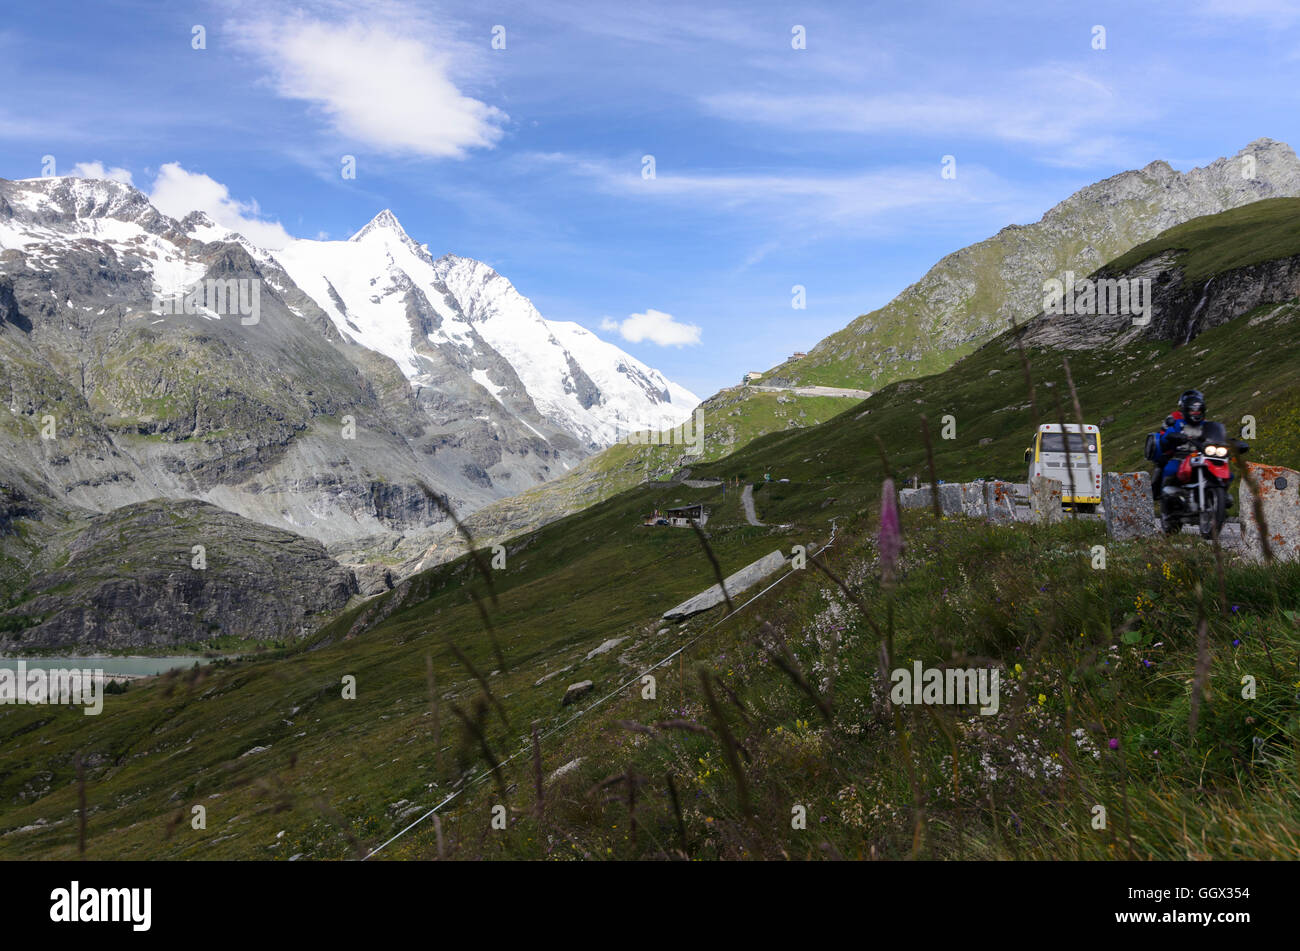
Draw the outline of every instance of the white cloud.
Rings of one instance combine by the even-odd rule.
[[[106,169],[102,162],[94,161],[77,163],[69,174],[74,177],[93,179],[105,179],[133,186],[132,173],[124,168],[116,167]]]
[[[154,206],[170,217],[180,219],[194,211],[203,211],[217,224],[238,232],[260,247],[271,250],[282,248],[293,239],[279,222],[264,220],[256,201],[242,202],[231,197],[228,188],[205,174],[190,172],[174,162],[165,164],[160,169],[149,197]]]
[[[433,157],[462,157],[468,149],[492,147],[503,135],[501,126],[508,118],[503,111],[463,94],[450,77],[453,59],[449,51],[435,51],[418,38],[428,32],[396,22],[392,27],[354,22],[345,24],[298,18],[282,21],[241,21],[232,25],[239,43],[257,54],[271,74],[276,91],[283,97],[314,103],[328,115],[337,131],[369,146],[395,153],[412,153]]]
[[[700,343],[701,327],[678,322],[669,314],[648,308],[646,312],[633,314],[621,323],[605,317],[600,326],[602,330],[619,333],[627,342],[638,343],[647,340],[661,346],[677,346],[692,345]]]

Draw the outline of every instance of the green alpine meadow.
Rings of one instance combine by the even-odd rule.
[[[836,940],[826,923],[928,950],[977,941],[1200,936],[1225,947],[1292,924],[1284,863],[1300,862],[1300,88],[1300,8],[1287,0],[846,3],[389,0],[199,0],[185,5],[47,0],[8,9],[0,28],[0,682],[0,909],[13,941],[40,946],[152,933],[165,940],[348,944],[389,940],[722,942]]]
[[[1300,275],[1300,199],[1273,199],[1181,224],[1102,268],[1117,275],[1160,259],[1162,288],[1213,281],[1228,309],[1189,344],[1152,335],[1089,349],[1025,345],[1050,322],[1046,314],[1007,329],[937,374],[892,383],[826,419],[755,435],[734,450],[675,469],[669,447],[613,447],[564,480],[593,494],[575,512],[491,544],[477,544],[481,512],[460,524],[466,554],[408,576],[386,591],[336,608],[300,638],[240,645],[236,656],[131,683],[95,718],[72,706],[5,708],[5,853],[21,857],[233,858],[654,859],[677,858],[1207,859],[1300,857],[1296,828],[1300,564],[1253,559],[1190,535],[1111,541],[1103,521],[1070,512],[1054,524],[998,523],[904,508],[892,539],[883,536],[882,507],[896,506],[894,485],[1019,478],[1036,420],[1101,418],[1107,470],[1141,471],[1143,439],[1168,399],[1148,386],[1149,374],[1175,361],[1186,378],[1213,381],[1217,415],[1256,421],[1250,458],[1300,469],[1300,300],[1259,287],[1260,269]],[[884,660],[896,666],[985,667],[1000,672],[1000,709],[892,704]],[[672,607],[774,550],[786,557],[778,573],[681,622],[662,618]],[[103,527],[133,551],[163,551],[180,522],[139,537],[149,513],[134,507]],[[74,601],[95,578],[149,570],[126,561],[84,564],[63,584]],[[698,505],[709,513],[699,529],[644,526],[645,513]],[[195,633],[177,648],[235,647]],[[751,487],[756,526],[746,518],[742,487]],[[941,438],[940,420],[957,417],[955,438]],[[6,643],[22,644],[22,620],[13,621]],[[584,681],[593,688],[569,704],[565,694]],[[22,618],[23,591],[6,615]]]

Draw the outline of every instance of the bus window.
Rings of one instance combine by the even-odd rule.
[[[1040,449],[1042,453],[1066,453],[1065,436],[1069,438],[1069,453],[1082,455],[1086,452],[1095,454],[1097,450],[1096,438],[1089,434],[1085,445],[1084,436],[1077,433],[1040,433],[1041,442]]]

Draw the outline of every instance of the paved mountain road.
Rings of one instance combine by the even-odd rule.
[[[786,387],[749,384],[752,389],[769,392],[791,392],[797,395],[806,396],[822,396],[866,399],[872,395],[872,391],[868,391],[857,389],[820,386],[794,386]]]

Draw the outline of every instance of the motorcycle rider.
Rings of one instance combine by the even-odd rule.
[[[1179,411],[1166,421],[1170,423],[1159,435],[1158,444],[1163,462],[1161,484],[1164,494],[1177,495],[1177,486],[1171,483],[1186,453],[1179,453],[1190,443],[1202,439],[1207,415],[1205,398],[1199,390],[1189,389],[1182,394],[1179,400]]]

